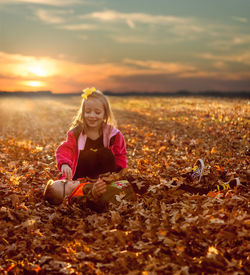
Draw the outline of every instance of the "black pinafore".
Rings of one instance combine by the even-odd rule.
[[[99,175],[108,172],[115,172],[115,160],[114,156],[112,152],[109,148],[104,147],[103,140],[103,134],[97,140],[93,140],[88,137],[87,138],[85,146],[83,150],[80,150],[76,171],[73,180],[80,178],[88,177],[93,178],[98,178]]]

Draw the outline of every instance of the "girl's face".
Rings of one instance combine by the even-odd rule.
[[[99,130],[103,122],[105,114],[105,110],[102,102],[99,100],[95,98],[91,98],[87,100],[86,101],[85,103],[84,118],[88,128]]]

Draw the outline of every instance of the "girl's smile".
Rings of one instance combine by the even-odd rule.
[[[84,116],[87,126],[88,127],[94,129],[99,130],[103,122],[105,113],[104,107],[101,101],[97,99],[93,98],[91,98],[85,101]]]

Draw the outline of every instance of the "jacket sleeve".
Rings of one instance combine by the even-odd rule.
[[[116,165],[116,170],[118,170],[121,168],[126,168],[127,166],[127,158],[126,145],[125,140],[120,131],[116,136],[115,139],[114,143],[110,148],[113,154],[114,154]]]
[[[56,156],[57,166],[60,171],[61,171],[61,168],[62,164],[68,164],[71,168],[72,169],[75,156],[77,153],[77,146],[75,137],[73,131],[69,131],[67,135],[67,140],[62,143],[57,149],[56,152]]]

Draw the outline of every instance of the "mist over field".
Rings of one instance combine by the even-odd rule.
[[[125,137],[127,147],[128,169],[123,178],[131,182],[138,195],[138,200],[133,203],[124,201],[118,206],[111,206],[109,211],[102,213],[67,205],[53,207],[43,200],[43,189],[48,180],[57,179],[60,175],[56,166],[55,155],[56,148],[65,138],[80,104],[80,96],[62,97],[13,97],[0,97],[0,237],[0,272],[27,273],[94,274],[190,274],[244,274],[249,273],[249,257],[248,253],[249,221],[248,209],[249,195],[249,117],[250,105],[247,99],[242,98],[178,97],[122,97],[110,96],[109,99],[119,128]],[[192,170],[196,158],[202,158],[205,163],[204,175],[200,183],[194,185],[184,175]],[[241,185],[235,188],[227,189],[218,192],[217,185],[236,177],[240,179]]]

